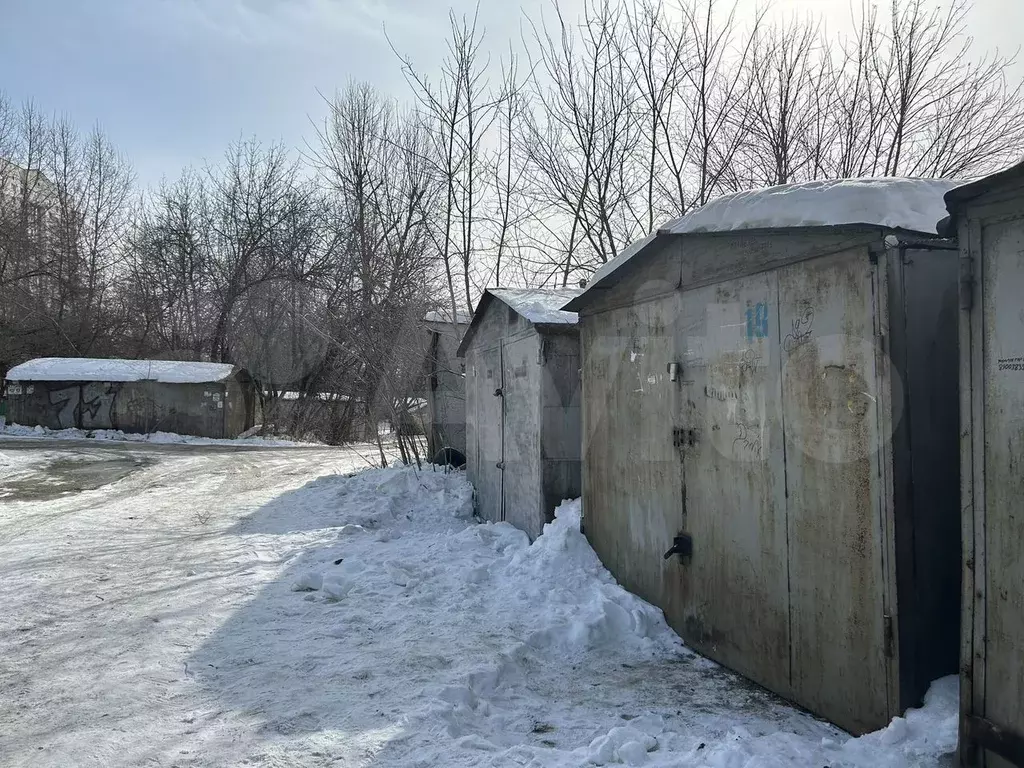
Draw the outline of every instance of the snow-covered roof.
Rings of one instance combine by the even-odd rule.
[[[439,310],[427,312],[424,318],[424,322],[435,323],[451,323],[451,307],[445,307]],[[456,323],[467,325],[472,321],[472,315],[466,312],[458,311],[456,314]]]
[[[833,226],[862,224],[935,235],[937,223],[946,215],[944,193],[964,182],[944,179],[882,178],[852,179],[811,181],[740,192],[719,197],[690,213],[668,223],[660,231],[669,234],[736,231],[734,230]]]
[[[82,381],[127,382],[150,380],[163,383],[208,383],[221,381],[231,376],[236,370],[231,364],[187,361],[105,359],[90,358],[38,358],[13,367],[7,372],[6,379],[13,381]]]
[[[588,291],[647,249],[659,236],[731,232],[745,230],[805,228],[863,225],[934,235],[938,234],[938,224],[947,215],[944,194],[962,184],[960,180],[900,178],[859,178],[836,180],[816,180],[732,193],[717,198],[683,216],[669,222],[655,233],[633,243],[596,271],[589,282]],[[581,304],[573,301],[574,308]]]
[[[561,310],[567,303],[581,293],[580,289],[561,288],[563,289],[488,289],[488,292],[509,306],[530,322],[536,324],[574,324],[578,322],[578,313]]]
[[[456,353],[460,357],[464,356],[489,303],[495,300],[502,302],[533,325],[575,325],[578,321],[578,313],[569,311],[565,311],[561,308],[582,293],[580,288],[536,288],[530,289],[494,288],[486,290],[478,305],[473,319],[462,340]]]
[[[621,251],[616,257],[602,265],[592,276],[590,280],[590,285],[597,283],[605,277],[618,269],[653,241],[656,235],[652,233],[644,238],[636,241]]]
[[[311,395],[307,395],[308,399],[315,399],[326,402],[346,402],[350,400],[350,396],[331,392],[319,392]],[[287,401],[297,401],[302,397],[301,392],[290,390],[281,392],[279,399]]]
[[[956,214],[961,203],[979,196],[1005,183],[1015,181],[1024,176],[1024,160],[997,172],[962,184],[948,191],[945,196],[945,204],[949,214]]]

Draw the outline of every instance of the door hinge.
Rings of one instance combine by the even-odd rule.
[[[894,653],[893,646],[893,626],[892,617],[889,615],[883,615],[884,651],[884,656],[887,658],[893,658]]]
[[[969,254],[961,256],[960,261],[959,289],[960,309],[970,311],[973,307],[974,279],[973,259]]]

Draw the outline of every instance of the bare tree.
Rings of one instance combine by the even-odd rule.
[[[575,30],[559,5],[554,6],[556,22],[553,29],[543,23],[532,24],[534,68],[533,91],[535,108],[522,148],[536,172],[535,194],[565,216],[566,238],[563,242],[562,282],[580,264],[608,261],[637,234],[644,214],[636,209],[638,191],[643,188],[643,163],[634,150],[641,140],[636,110],[641,102],[630,65],[624,53],[625,20],[621,8],[608,0],[587,0],[579,27]]]
[[[422,111],[429,138],[429,158],[444,190],[443,196],[436,201],[440,209],[436,220],[441,223],[430,230],[445,268],[453,316],[462,308],[471,313],[479,286],[474,285],[477,258],[481,252],[479,227],[487,201],[489,160],[484,146],[507,91],[492,94],[488,80],[489,59],[482,50],[484,31],[478,27],[478,9],[472,18],[449,13],[450,31],[448,50],[436,83],[414,65],[409,57],[398,54],[407,80]],[[435,217],[431,214],[426,220],[431,223]]]

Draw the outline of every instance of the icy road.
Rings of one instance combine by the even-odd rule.
[[[925,706],[877,733],[854,740],[686,651],[655,609],[616,586],[578,531],[579,504],[567,504],[535,544],[507,525],[479,525],[470,518],[471,491],[462,476],[407,469],[363,471],[366,463],[354,449],[264,448],[240,451],[220,446],[172,446],[0,439],[0,766],[572,766],[613,764],[739,768],[766,766],[933,766],[946,764],[955,743],[955,680],[935,684]]]

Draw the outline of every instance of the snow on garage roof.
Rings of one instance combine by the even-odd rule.
[[[185,361],[105,359],[85,358],[38,358],[13,367],[7,372],[6,379],[13,381],[82,381],[127,382],[150,380],[165,383],[208,383],[221,381],[232,375],[235,369],[231,364]]]
[[[938,222],[946,215],[944,194],[964,182],[953,180],[897,178],[865,178],[861,179],[823,180],[797,183],[735,193],[716,198],[698,209],[665,225],[659,232],[678,234],[759,229],[832,226],[861,224],[936,235]]]
[[[536,324],[574,324],[578,322],[578,315],[574,312],[563,311],[562,307],[582,292],[578,289],[561,288],[563,289],[488,289],[487,293],[491,294],[509,306],[530,322]]]
[[[451,307],[444,307],[439,310],[427,312],[424,317],[424,321],[430,323],[451,323]],[[456,315],[456,320],[457,324],[468,325],[472,319],[472,315],[462,311],[458,311]]]
[[[699,208],[669,222],[655,233],[633,243],[595,272],[585,293],[644,251],[658,236],[731,232],[743,230],[830,227],[849,225],[864,225],[936,235],[939,222],[946,216],[944,194],[963,183],[959,180],[900,178],[861,178],[853,179],[809,181],[733,193],[716,198]],[[570,308],[578,308],[582,303],[574,300]]]
[[[464,356],[490,303],[497,300],[503,303],[534,325],[575,325],[578,321],[577,313],[561,309],[570,301],[581,294],[581,289],[575,288],[500,289],[494,288],[485,290],[476,309],[473,319],[462,340],[456,353],[459,358]]]

